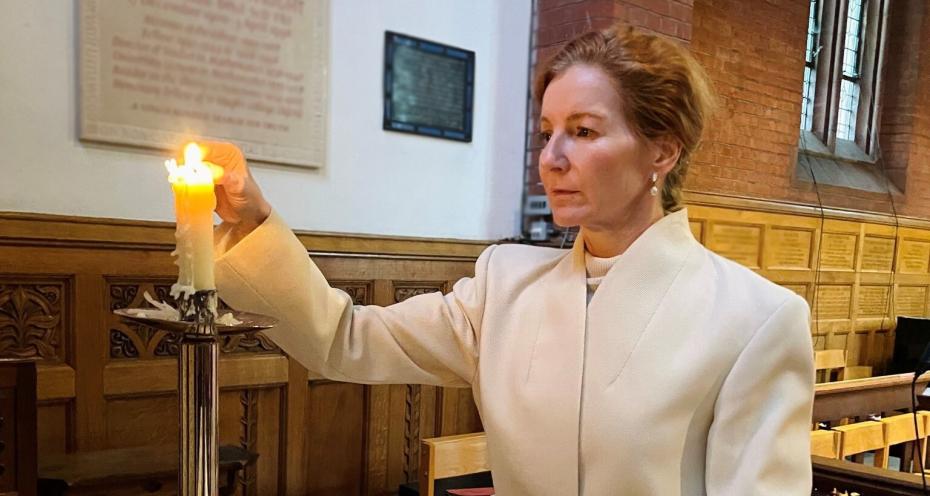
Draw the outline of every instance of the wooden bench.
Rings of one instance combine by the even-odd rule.
[[[884,437],[884,428],[882,423],[870,420],[847,425],[837,426],[833,430],[840,433],[839,452],[839,460],[845,458],[870,452],[874,453],[874,466],[880,468],[887,465],[888,449]]]
[[[113,449],[46,456],[41,457],[39,463],[39,489],[41,495],[93,495],[124,496],[147,494],[156,494],[160,495],[177,494],[178,458],[177,449],[172,446],[144,447]],[[230,495],[236,492],[236,474],[257,459],[257,455],[237,446],[220,446],[219,451],[220,466],[219,473],[221,495]]]
[[[926,424],[928,417],[928,413],[924,411],[918,411],[916,421],[918,429],[915,433],[915,420],[912,414],[904,414],[884,418],[880,420],[884,429],[885,446],[889,449],[900,444],[905,446],[901,459],[900,471],[917,472],[925,465],[926,457],[926,447],[927,433]],[[888,468],[888,463],[886,459],[882,468]]]
[[[491,484],[487,452],[487,439],[485,433],[473,433],[460,435],[423,439],[421,445],[420,477],[418,483],[418,488],[420,496],[445,496],[445,490],[473,487],[487,487]]]
[[[846,367],[847,355],[846,350],[840,349],[833,349],[829,350],[819,350],[814,352],[815,371],[817,375],[816,382],[820,383],[829,382],[833,382],[838,379],[843,373],[844,368]],[[834,370],[836,373],[837,379],[833,378]]]
[[[812,459],[813,479],[813,496],[829,496],[837,494],[847,494],[858,493],[864,496],[919,496],[923,495],[921,479],[919,475],[887,470],[842,460],[834,460],[813,455]]]
[[[839,379],[841,381],[859,379],[869,378],[873,377],[873,368],[870,366],[846,366],[841,371]]]
[[[839,432],[831,430],[815,430],[810,432],[811,450],[811,455],[816,456],[833,459],[839,459],[839,446],[840,436]]]

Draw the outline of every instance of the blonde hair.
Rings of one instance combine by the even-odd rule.
[[[715,104],[712,85],[707,74],[686,48],[676,42],[660,36],[646,33],[619,22],[606,30],[585,33],[571,41],[543,65],[535,80],[534,93],[537,104],[541,104],[544,91],[554,79],[576,64],[587,64],[602,69],[617,85],[626,118],[637,134],[646,139],[670,136],[678,140],[682,147],[678,161],[665,178],[662,190],[662,206],[667,213],[682,208],[681,190],[690,160],[700,143],[703,129]]]

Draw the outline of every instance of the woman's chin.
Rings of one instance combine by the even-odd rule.
[[[564,228],[576,227],[582,224],[581,220],[581,216],[568,213],[561,213],[557,211],[553,211],[553,222],[557,225]]]

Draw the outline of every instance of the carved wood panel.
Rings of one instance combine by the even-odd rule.
[[[69,281],[65,279],[50,279],[46,280],[0,276],[0,357],[21,358],[29,358],[38,357],[51,362],[65,362],[67,353],[67,329],[69,310]]]
[[[39,455],[138,446],[177,445],[176,342],[156,330],[123,322],[111,313],[114,308],[150,306],[143,297],[145,290],[160,300],[169,300],[168,291],[177,274],[170,253],[174,243],[173,226],[166,224],[0,213],[0,286],[4,291],[0,306],[0,343],[7,351],[46,358],[39,372]],[[241,445],[260,454],[259,460],[236,480],[236,494],[390,494],[415,473],[419,438],[436,434],[439,425],[452,425],[456,407],[435,388],[307,382],[308,374],[267,341],[238,341],[226,341],[220,361],[220,443]],[[417,294],[448,289],[448,282],[470,275],[483,244],[424,240],[398,240],[300,234],[301,241],[326,253],[313,256],[333,285],[347,292],[355,304],[389,304]]]
[[[108,298],[107,305],[110,310],[108,314],[110,349],[109,355],[111,359],[147,359],[177,357],[179,350],[179,336],[146,325],[124,320],[112,313],[113,310],[125,308],[154,308],[143,296],[147,293],[157,301],[161,301],[176,306],[176,300],[169,294],[173,281],[160,279],[150,280],[132,280],[112,279],[108,285]],[[279,348],[269,339],[261,333],[222,337],[219,350],[224,353],[278,352]],[[220,311],[230,309],[221,299],[218,306]]]
[[[373,281],[339,280],[328,281],[332,287],[339,289],[347,293],[350,297],[354,305],[370,305],[373,301]]]
[[[424,404],[423,400],[424,396],[435,398],[437,388],[432,386],[412,385],[407,385],[405,398],[404,429],[403,473],[405,482],[415,482],[418,478],[420,455],[420,443],[423,438],[434,436],[434,431],[424,434],[421,430],[421,411],[427,409],[435,415],[435,406]],[[445,281],[426,282],[422,281],[394,281],[394,302],[399,303],[415,296],[437,292],[446,292],[448,285]]]
[[[242,406],[242,414],[240,418],[241,429],[240,446],[250,452],[257,452],[258,428],[258,392],[247,388],[240,393],[240,402]],[[238,474],[239,495],[244,496],[255,496],[257,492],[257,468],[256,463],[248,466]]]

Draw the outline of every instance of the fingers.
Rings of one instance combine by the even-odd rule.
[[[220,185],[215,185],[216,207],[216,212],[225,222],[236,223],[240,222],[241,218],[232,205],[225,191],[224,186]]]
[[[228,177],[232,176],[247,175],[248,171],[245,158],[241,150],[234,144],[228,142],[212,141],[198,141],[197,144],[201,151],[202,159],[210,168],[216,185],[226,183]],[[176,160],[180,163],[184,162],[183,147],[175,151]]]

